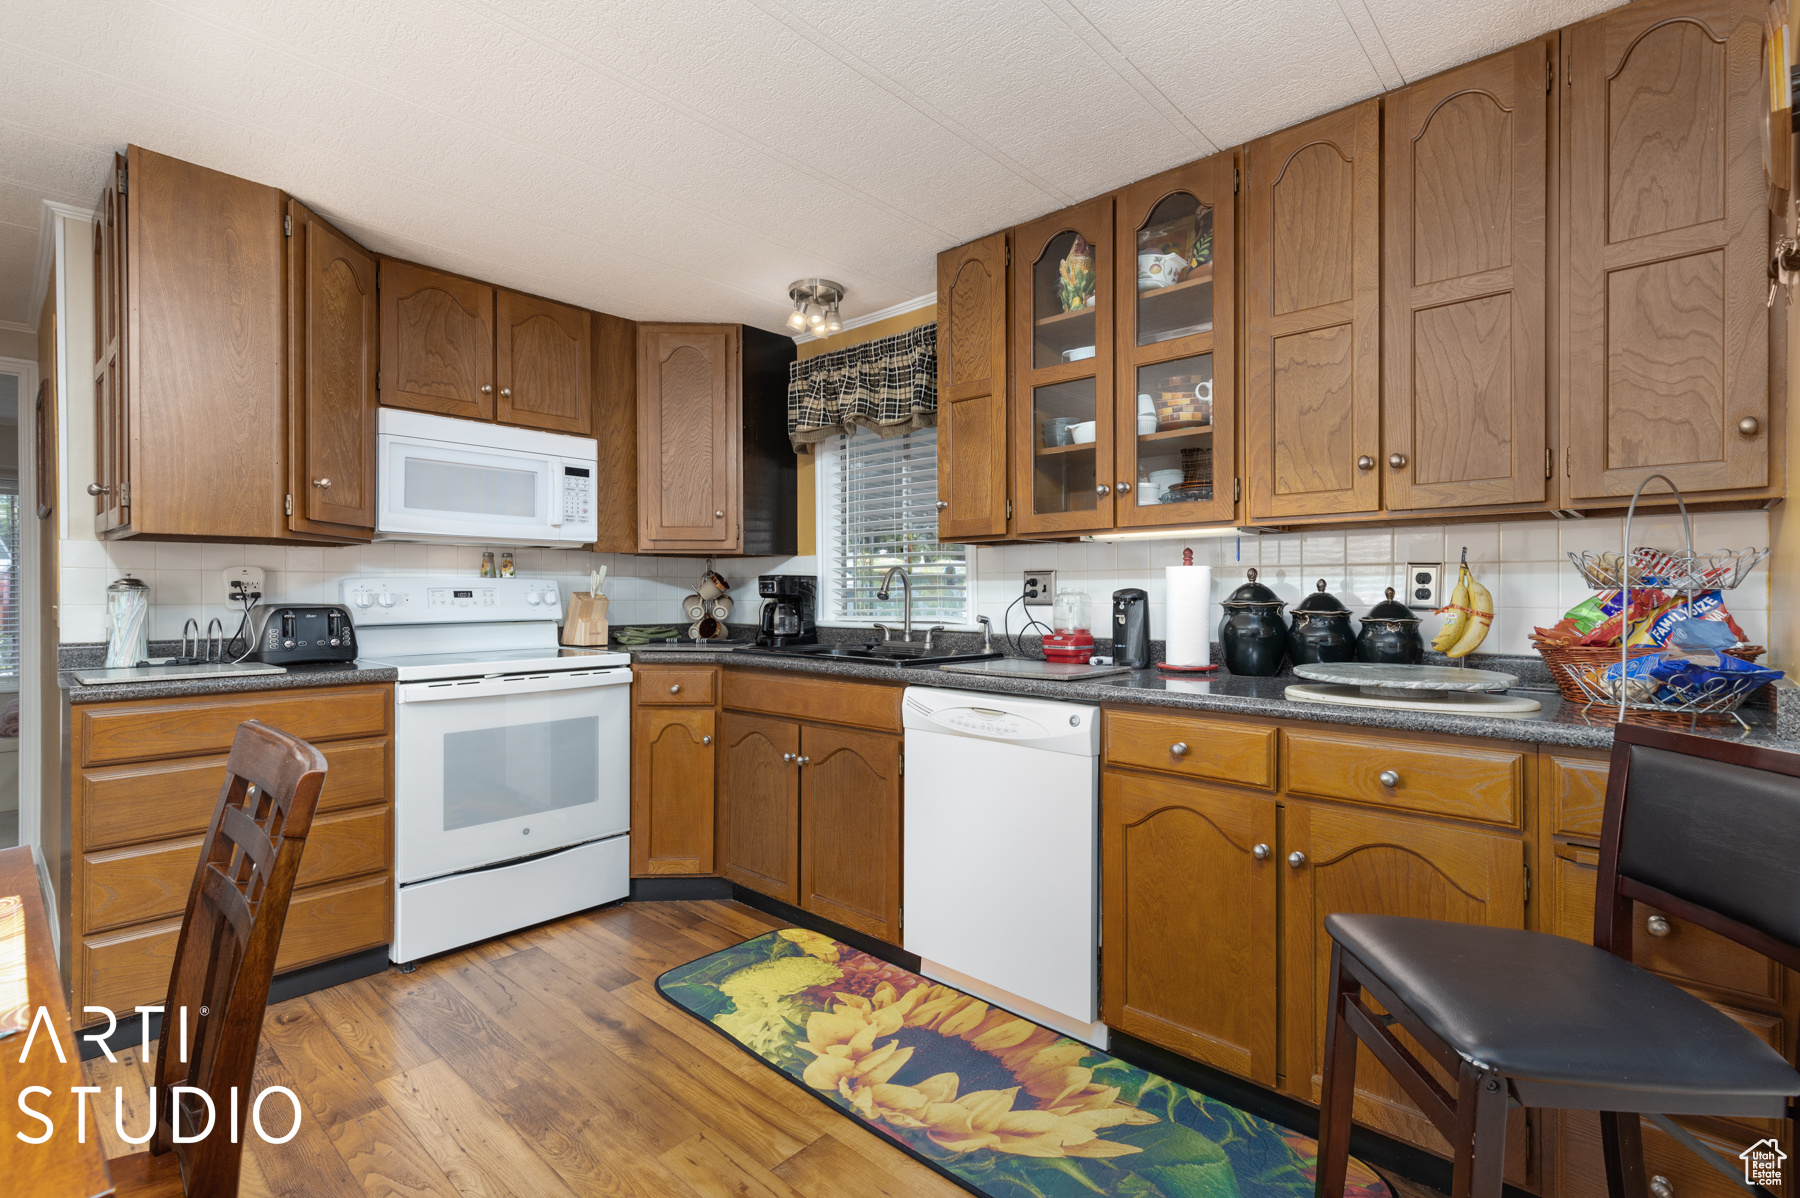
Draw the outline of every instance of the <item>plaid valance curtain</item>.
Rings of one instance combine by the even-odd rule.
[[[925,324],[909,331],[793,363],[788,395],[788,430],[796,450],[863,427],[889,438],[935,425],[937,404],[936,324]]]

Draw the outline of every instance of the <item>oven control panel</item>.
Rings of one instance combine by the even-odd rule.
[[[445,575],[404,575],[400,576],[355,576],[340,581],[339,599],[352,612],[357,625],[404,625],[514,621],[553,621],[560,618],[562,595],[558,580],[522,577],[491,578]]]

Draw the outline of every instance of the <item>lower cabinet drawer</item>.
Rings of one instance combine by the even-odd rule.
[[[639,666],[635,673],[635,698],[639,706],[664,705],[691,705],[710,706],[715,702],[717,667],[692,667]]]
[[[732,667],[725,670],[722,687],[723,707],[752,713],[897,732],[902,730],[900,709],[902,686],[853,682],[840,678],[805,676],[787,672],[750,670]]]
[[[386,736],[391,728],[392,687],[378,685],[170,700],[98,704],[76,707],[73,719],[74,755],[77,765],[88,766],[136,760],[163,759],[227,752],[239,724],[253,718],[312,742]]]
[[[1523,752],[1458,744],[1433,745],[1394,738],[1287,729],[1283,731],[1287,791],[1293,794],[1350,801],[1424,813],[1518,827],[1522,819],[1526,756]]]
[[[1546,832],[1599,841],[1609,769],[1609,761],[1558,753],[1542,753],[1543,769],[1541,776],[1543,792],[1549,801],[1552,825]]]
[[[196,836],[174,841],[88,854],[83,863],[84,877],[82,923],[89,933],[184,913],[203,837]],[[297,887],[386,870],[391,859],[389,807],[384,806],[318,816],[313,823],[301,861]]]
[[[1645,1121],[1641,1128],[1647,1179],[1654,1193],[1661,1189],[1654,1179],[1661,1178],[1676,1198],[1742,1198],[1745,1191],[1665,1133]],[[1586,1198],[1607,1193],[1599,1118],[1594,1113],[1565,1111],[1559,1114],[1562,1129],[1556,1153],[1554,1194],[1559,1198]],[[1738,1155],[1757,1138],[1747,1132],[1739,1144],[1696,1133],[1701,1142],[1737,1165]]]
[[[276,965],[278,973],[391,943],[392,878],[385,873],[374,877],[314,887],[292,896]],[[174,918],[113,933],[82,937],[76,967],[82,993],[77,1000],[84,1006],[105,1006],[122,1018],[131,1014],[136,1005],[160,1005],[166,996],[182,920]],[[104,1021],[76,1011],[75,1022],[82,1027]]]
[[[1106,764],[1158,771],[1268,790],[1276,784],[1276,728],[1217,719],[1170,716],[1137,712],[1107,711],[1105,719],[1105,756]]]

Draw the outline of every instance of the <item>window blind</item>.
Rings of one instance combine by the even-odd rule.
[[[0,493],[0,550],[6,559],[0,563],[0,677],[17,677],[20,667],[21,609],[19,562],[19,497],[12,493]],[[16,481],[0,481],[0,487],[16,493]]]
[[[974,618],[967,546],[940,544],[937,539],[937,429],[929,428],[886,439],[864,430],[853,436],[837,435],[819,447],[817,467],[821,472],[819,512],[821,564],[826,618],[847,623],[896,623],[904,619],[902,590],[897,580],[886,603],[875,598],[888,568],[902,565],[910,576],[914,628],[922,624],[971,624]]]

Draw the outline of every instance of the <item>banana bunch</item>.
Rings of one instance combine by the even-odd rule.
[[[1477,581],[1464,562],[1460,568],[1458,580],[1449,605],[1436,612],[1449,615],[1442,629],[1432,644],[1432,648],[1452,658],[1462,658],[1475,651],[1484,641],[1491,626],[1494,610],[1492,595],[1486,587]]]

